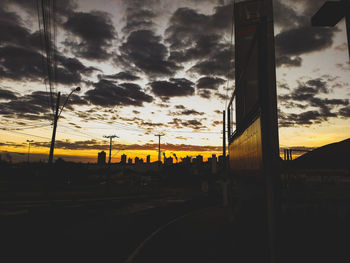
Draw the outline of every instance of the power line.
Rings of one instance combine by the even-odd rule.
[[[234,25],[234,3],[232,6],[232,11],[231,28],[231,35],[230,44],[230,48],[232,48],[233,44],[232,45],[233,41],[233,37]],[[225,110],[227,107],[227,100],[228,94],[229,82],[230,66],[230,59],[228,65],[227,77],[227,81],[226,91],[225,106]]]
[[[40,128],[44,127],[51,126],[51,124],[41,124],[43,125],[38,125],[26,127],[21,126],[21,127],[18,126],[16,127],[2,128],[2,130],[19,130],[34,129]]]
[[[50,140],[50,138],[36,135],[26,133],[22,132],[15,131],[11,130],[6,130],[0,129],[6,132],[13,133],[15,133],[23,135],[31,136],[43,139],[47,139]]]
[[[77,129],[75,129],[71,127],[64,125],[60,125],[66,128],[74,131],[83,135],[85,135],[89,137],[90,138],[97,139],[95,140],[99,140],[101,139],[94,136],[90,135],[92,134],[85,133]]]

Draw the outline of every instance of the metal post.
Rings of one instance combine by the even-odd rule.
[[[226,155],[226,134],[225,127],[226,125],[225,120],[226,122],[225,115],[225,109],[223,112],[223,155],[225,159]]]
[[[28,151],[27,162],[29,163],[30,149],[30,144],[35,141],[31,140],[27,140],[28,144]]]
[[[110,166],[111,162],[111,155],[112,141],[112,137],[110,137],[110,141],[109,154],[109,158],[108,163]]]
[[[29,160],[30,148],[30,141],[28,144],[28,152],[27,161],[29,164]]]
[[[225,173],[226,167],[226,122],[225,109],[223,112],[223,167]]]
[[[49,157],[49,164],[52,164],[53,160],[53,158],[55,142],[56,133],[57,125],[59,110],[60,96],[60,92],[58,92],[57,97],[56,105],[56,109],[54,117],[53,130],[51,142]]]
[[[161,158],[160,145],[160,137],[162,136],[158,136],[159,138],[159,144],[158,153],[159,151],[158,156],[158,161],[161,162]]]
[[[161,134],[158,134],[154,136],[158,136],[159,140],[158,151],[158,161],[160,165],[161,162],[161,158],[160,143],[160,137],[165,135]]]
[[[345,17],[346,27],[347,36],[348,44],[348,48],[349,60],[350,58],[350,15],[346,15]]]

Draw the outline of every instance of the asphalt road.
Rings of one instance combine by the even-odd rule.
[[[8,213],[0,215],[1,234],[0,240],[3,245],[2,251],[6,252],[9,262],[51,262],[55,261],[66,262],[124,262],[136,247],[149,235],[158,228],[173,219],[189,212],[207,206],[211,203],[205,198],[201,197],[183,199],[173,195],[164,195],[149,197],[144,196],[116,198],[107,200],[90,200],[83,202],[54,202],[41,204],[28,202],[22,207],[17,203],[17,209],[1,211]]]

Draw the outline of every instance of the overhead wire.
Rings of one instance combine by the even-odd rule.
[[[30,137],[35,137],[43,139],[47,139],[50,140],[50,138],[37,135],[25,133],[24,132],[20,132],[11,130],[3,130],[3,131],[11,133],[15,133],[23,135],[32,136]]]
[[[228,64],[227,79],[226,84],[226,91],[225,106],[225,110],[227,107],[228,93],[229,85],[229,81],[231,65],[230,66],[231,57]],[[234,47],[233,46],[233,41],[234,25],[234,3],[232,6],[232,11],[231,28],[231,33],[230,44],[230,48]]]
[[[41,52],[44,53],[41,55],[42,73],[44,77],[44,84],[46,93],[47,95],[48,91],[45,74],[45,59],[44,55],[43,55],[45,52],[45,44],[43,36],[43,32],[41,20],[40,15],[40,0],[37,0],[36,3],[37,12],[38,20],[39,34],[40,38],[40,42]],[[47,105],[49,109],[50,115],[50,119],[54,118],[53,117],[53,112],[50,111],[54,108],[53,107],[51,99],[51,96],[48,96],[47,101]]]

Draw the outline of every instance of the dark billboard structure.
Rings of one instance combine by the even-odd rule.
[[[274,39],[272,0],[251,0],[234,3],[235,35],[235,89],[228,107],[228,134],[230,175],[236,179],[238,187],[238,195],[242,204],[249,204],[247,209],[252,211],[251,215],[266,220],[266,232],[262,231],[266,240],[266,260],[261,262],[274,262],[276,257],[275,249],[276,237],[276,213],[278,205],[278,173],[279,151],[276,86]],[[255,210],[260,212],[254,214]]]

